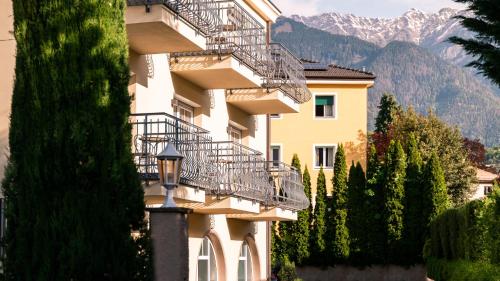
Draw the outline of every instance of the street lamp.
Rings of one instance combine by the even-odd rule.
[[[167,189],[167,195],[163,204],[162,207],[177,207],[173,199],[173,190],[179,185],[182,163],[184,156],[178,152],[172,143],[168,142],[167,146],[161,153],[156,156],[159,175],[161,185]]]

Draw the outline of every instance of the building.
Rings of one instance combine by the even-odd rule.
[[[368,89],[374,85],[375,76],[368,72],[332,65],[327,65],[308,61],[304,61],[305,73],[307,80],[307,85],[313,96],[310,101],[301,104],[299,113],[283,115],[272,115],[271,152],[272,160],[290,162],[294,153],[298,155],[302,165],[306,165],[311,175],[311,181],[313,192],[316,187],[316,181],[320,167],[322,166],[326,177],[327,191],[331,193],[332,187],[333,168],[335,154],[339,144],[343,144],[346,152],[346,160],[349,168],[351,161],[359,162],[366,168],[367,124],[367,99]]]
[[[482,199],[484,198],[493,191],[493,187],[497,178],[499,178],[499,175],[477,168],[475,168],[476,174],[476,180],[473,185],[472,193],[470,197],[470,200]]]
[[[130,74],[129,91],[133,99],[130,119],[133,141],[131,145],[138,171],[143,183],[147,207],[158,207],[164,202],[165,190],[160,186],[155,156],[169,143],[174,143],[184,158],[181,175],[181,183],[174,196],[177,205],[193,209],[193,213],[188,215],[189,281],[218,280],[267,280],[270,275],[270,221],[295,220],[298,211],[310,205],[304,193],[299,173],[285,163],[270,163],[267,159],[269,144],[269,114],[297,113],[300,104],[309,101],[311,95],[305,84],[304,70],[300,61],[281,45],[270,43],[270,26],[281,13],[270,0],[229,0],[225,1],[203,0],[127,0],[126,25],[130,49]],[[9,83],[1,83],[0,124],[0,149],[7,147],[7,128],[14,71],[14,42],[12,38],[12,11],[10,0],[0,3],[1,37],[0,46],[1,74]],[[172,259],[181,259],[186,257],[177,257],[172,252]]]

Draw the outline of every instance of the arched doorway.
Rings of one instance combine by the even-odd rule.
[[[249,234],[244,240],[240,249],[238,264],[238,281],[252,281],[259,280],[260,276],[260,263],[256,245],[253,237]]]

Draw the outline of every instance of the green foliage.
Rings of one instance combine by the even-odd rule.
[[[310,245],[311,261],[316,264],[321,265],[325,265],[325,251],[326,243],[325,239],[326,225],[326,199],[327,195],[326,190],[326,181],[324,173],[321,166],[318,176],[317,181],[316,196],[313,217],[313,222],[310,235]]]
[[[395,96],[391,94],[384,93],[382,97],[378,106],[379,110],[375,120],[375,132],[382,133],[387,133],[393,121],[398,113],[401,109],[396,100]]]
[[[366,217],[367,223],[365,227],[366,239],[366,247],[362,256],[366,259],[367,263],[382,263],[384,259],[385,247],[384,223],[383,219],[384,203],[384,195],[382,186],[383,178],[381,163],[378,162],[377,152],[375,146],[371,145],[368,157],[366,193],[367,198],[366,207]]]
[[[487,211],[496,209],[496,200],[490,198],[486,201],[479,200],[473,201],[459,208],[450,209],[437,216],[431,223],[430,231],[431,243],[429,256],[436,258],[444,258],[452,260],[463,259],[473,261],[479,261],[496,262],[495,255],[491,251],[498,242],[499,237],[497,232],[498,230],[496,223],[498,218],[491,219]]]
[[[310,204],[307,210],[308,210],[309,220],[309,226],[313,225],[312,224],[313,207],[312,202],[311,180],[310,174],[306,165],[304,170],[303,179],[304,190],[306,195],[309,200]]]
[[[273,41],[282,43],[300,57],[307,58],[323,62],[357,68],[365,67],[377,75],[377,80],[368,97],[368,122],[370,131],[375,129],[375,118],[378,112],[377,107],[383,93],[388,92],[393,93],[404,108],[414,106],[419,113],[426,113],[430,107],[438,113],[440,118],[451,124],[459,126],[466,137],[473,138],[480,138],[485,145],[491,146],[500,144],[500,113],[497,109],[500,102],[500,98],[493,88],[476,77],[461,67],[453,65],[444,61],[427,50],[411,43],[394,41],[381,48],[371,43],[349,36],[336,35],[312,28],[307,27],[303,24],[290,19],[282,18],[273,27]]]
[[[125,1],[95,1],[83,0],[74,5],[61,1],[24,1],[13,1],[15,38],[17,42],[16,68],[9,141],[11,150],[8,175],[3,184],[6,201],[6,216],[9,223],[6,236],[6,255],[5,272],[7,280],[135,280],[143,278],[142,268],[148,264],[140,253],[147,245],[143,239],[134,240],[130,232],[144,229],[144,203],[143,192],[130,151],[131,131],[128,122],[130,99],[127,89],[129,77],[127,40],[124,19]]]
[[[347,171],[345,155],[343,145],[340,145],[337,150],[335,157],[334,168],[334,175],[332,180],[333,186],[331,205],[328,222],[326,228],[326,252],[331,264],[342,262],[345,262],[349,256],[349,231],[347,227]]]
[[[285,258],[281,264],[277,276],[278,277],[280,281],[302,281],[302,279],[298,278],[296,271],[295,263],[291,262],[288,258]]]
[[[495,168],[496,172],[500,172],[500,146],[496,146],[498,147],[487,148],[486,150],[485,157],[485,164],[490,165]]]
[[[406,261],[410,263],[421,262],[422,260],[422,251],[428,231],[425,231],[428,227],[422,218],[423,206],[423,199],[424,199],[422,186],[423,180],[423,175],[422,170],[423,162],[419,152],[416,139],[414,134],[410,132],[407,151],[407,164],[405,188],[404,221],[404,235],[403,250]]]
[[[361,264],[368,261],[367,253],[369,246],[366,228],[371,222],[371,218],[367,212],[373,202],[371,202],[372,197],[367,187],[365,176],[362,166],[358,161],[355,166],[353,161],[349,173],[347,195],[348,200],[347,204],[348,208],[348,217],[347,222],[350,238],[350,257],[352,262]]]
[[[310,217],[310,213],[308,208],[304,210],[298,211],[297,221],[289,222],[284,223],[291,226],[288,234],[287,245],[289,256],[292,261],[295,261],[299,264],[303,264],[309,257],[309,237]],[[292,161],[292,166],[296,168],[300,172],[301,170],[300,161],[297,155],[298,154],[294,154]],[[304,182],[305,189],[309,189],[309,195],[310,193],[310,177],[306,168],[307,176],[308,183]],[[284,224],[282,221],[280,225]]]
[[[471,17],[463,15],[458,16],[463,26],[474,34],[474,38],[462,38],[454,36],[448,40],[453,43],[457,44],[464,48],[467,54],[472,55],[475,59],[466,66],[478,68],[479,72],[487,76],[500,87],[500,66],[498,63],[500,56],[500,46],[496,43],[500,41],[500,34],[497,32],[500,27],[500,20],[496,11],[500,10],[500,3],[495,0],[453,0],[457,2],[468,4],[468,10],[475,14]]]
[[[422,225],[426,227],[430,225],[431,221],[435,219],[440,214],[450,207],[447,194],[445,181],[444,177],[444,173],[441,167],[440,161],[436,153],[433,153],[430,159],[425,166],[423,173],[423,177],[422,188],[424,193],[422,200],[423,205],[422,214],[423,218]]]
[[[408,147],[409,135],[414,134],[420,154],[424,162],[430,161],[429,160],[435,152],[440,160],[441,166],[444,172],[445,180],[449,196],[455,206],[462,204],[467,200],[469,190],[476,173],[469,163],[466,151],[463,145],[463,139],[457,128],[453,128],[447,125],[431,112],[427,116],[419,115],[411,108],[406,111],[400,113],[393,123],[393,131],[394,139],[398,140],[402,143],[404,147]]]
[[[383,191],[384,203],[382,215],[386,246],[386,260],[390,257],[395,259],[399,258],[396,255],[402,237],[403,227],[403,213],[404,207],[403,203],[404,197],[404,185],[406,177],[406,156],[399,141],[391,141],[386,157],[385,156],[386,161],[384,167],[384,178]]]
[[[426,263],[427,271],[428,276],[435,281],[498,281],[500,274],[500,266],[484,262],[474,262],[463,260],[450,261],[443,259],[429,258]]]
[[[285,259],[288,259],[287,246],[285,243],[285,237],[283,229],[281,229],[282,224],[280,224],[277,222],[273,222],[271,229],[271,265],[275,266]]]
[[[487,244],[486,250],[488,258],[491,263],[500,264],[500,186],[497,184],[494,188],[492,193],[487,197],[485,205],[485,211],[483,219],[483,225],[487,227],[487,231],[485,235],[486,246]]]

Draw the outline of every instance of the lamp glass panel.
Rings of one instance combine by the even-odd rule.
[[[167,161],[166,159],[166,184],[176,184],[175,171],[176,165],[175,160],[168,159]]]
[[[165,170],[165,160],[161,160],[159,159],[157,160],[160,183],[163,185],[164,185],[166,180],[165,175],[166,177]]]

